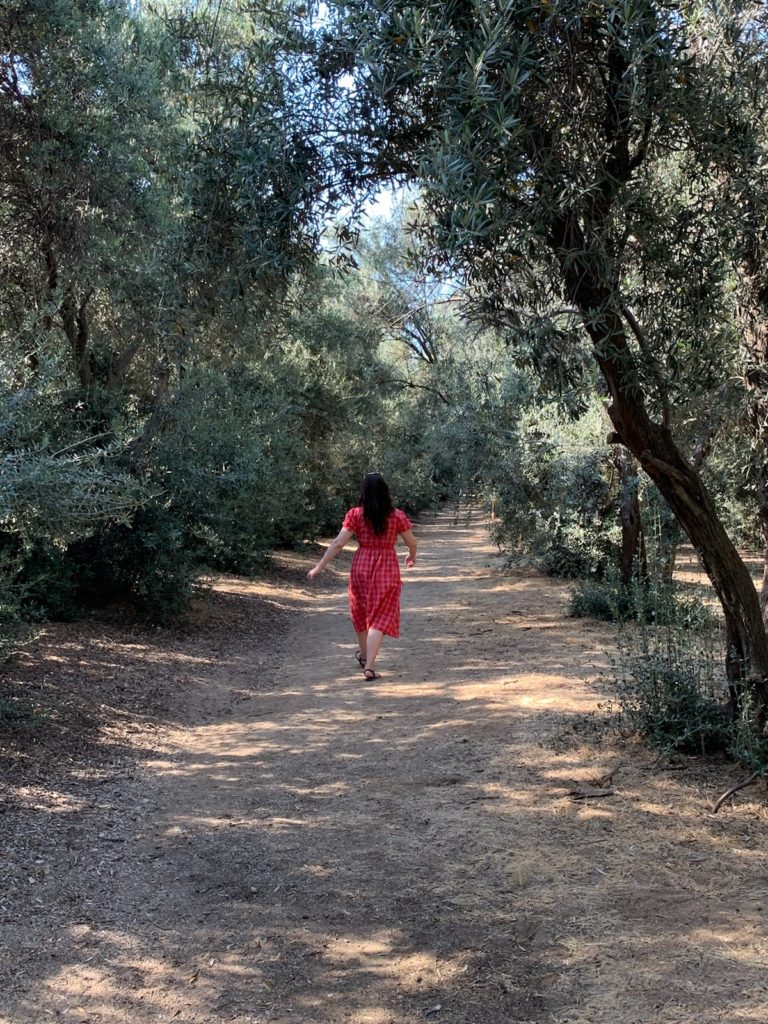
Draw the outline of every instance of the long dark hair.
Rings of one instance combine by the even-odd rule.
[[[364,517],[376,535],[382,535],[385,531],[388,519],[394,509],[389,488],[382,475],[375,472],[366,475],[363,481],[361,499]]]

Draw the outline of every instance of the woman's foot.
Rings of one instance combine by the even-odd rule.
[[[378,674],[371,668],[364,668],[364,676],[367,681],[372,681],[380,678]]]
[[[361,650],[357,650],[355,655],[356,659],[360,665],[360,666],[364,668],[366,663],[366,657]]]

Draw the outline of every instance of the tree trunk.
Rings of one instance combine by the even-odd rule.
[[[76,371],[82,387],[87,388],[94,382],[89,349],[89,325],[87,307],[94,290],[89,288],[78,300],[74,287],[71,283],[66,289],[60,310],[63,327],[71,349]]]
[[[724,529],[699,474],[681,454],[668,427],[652,421],[645,406],[643,393],[638,385],[637,367],[629,345],[618,297],[606,280],[603,252],[592,253],[577,218],[561,215],[553,221],[550,241],[557,256],[568,296],[578,307],[594,347],[593,353],[609,389],[611,402],[607,410],[619,437],[657,486],[696,549],[723,608],[727,631],[726,674],[733,694],[743,686],[751,695],[758,729],[763,728],[768,707],[768,640],[758,596],[747,568]]]
[[[679,522],[676,518],[672,517],[661,522],[659,533],[659,548],[662,561],[665,582],[671,582],[674,575],[678,547],[682,541],[682,533]],[[719,412],[712,416],[693,452],[690,459],[691,466],[698,474],[713,449],[715,440],[722,424],[722,416]]]
[[[678,520],[671,517],[668,521],[662,522],[659,533],[659,544],[663,567],[664,580],[671,583],[675,572],[677,551],[682,539],[682,534]]]
[[[639,479],[635,462],[624,447],[619,447],[614,457],[619,479],[619,511],[621,526],[621,545],[620,570],[622,587],[626,589],[630,587],[635,579],[647,579],[647,558],[639,495]]]
[[[768,642],[759,599],[748,570],[719,520],[710,497],[699,476],[683,458],[676,447],[670,432],[650,422],[643,408],[614,371],[614,358],[599,360],[606,365],[606,377],[613,394],[613,403],[609,412],[616,428],[667,501],[696,549],[721,603],[725,617],[728,640],[726,666],[729,683],[736,689],[744,680],[754,694],[761,722],[768,703]]]
[[[768,464],[761,463],[753,467],[755,476],[758,517],[763,544],[763,575],[760,596],[760,601],[764,622],[768,622]]]
[[[119,355],[115,356],[111,365],[107,382],[107,387],[110,391],[121,387],[133,361],[140,349],[141,345],[141,341],[135,341],[126,347]]]
[[[167,412],[165,405],[170,391],[171,371],[167,357],[163,356],[159,360],[156,372],[156,384],[154,398],[151,413],[145,424],[141,434],[129,443],[126,450],[128,464],[133,471],[140,470],[144,459],[161,427]]]

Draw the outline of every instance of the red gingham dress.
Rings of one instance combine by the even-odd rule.
[[[364,632],[371,628],[376,629],[391,637],[398,638],[399,632],[401,579],[398,559],[395,550],[398,535],[410,529],[412,524],[403,511],[397,508],[390,514],[384,533],[378,536],[365,520],[362,507],[356,507],[348,510],[343,523],[343,528],[353,531],[357,537],[359,546],[352,563],[348,589],[352,622],[356,633]]]

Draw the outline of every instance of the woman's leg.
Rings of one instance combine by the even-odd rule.
[[[365,661],[367,657],[367,646],[368,634],[367,630],[357,632],[358,643],[361,656]]]
[[[368,670],[373,670],[375,661],[381,646],[383,638],[383,632],[377,629],[369,628],[367,635],[366,651],[367,655],[365,669]]]

